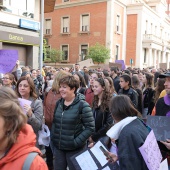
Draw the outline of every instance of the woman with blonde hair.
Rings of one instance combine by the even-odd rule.
[[[43,170],[47,170],[47,167],[44,161],[39,155],[41,155],[41,154],[40,150],[36,147],[35,148],[36,141],[36,137],[31,126],[27,124],[27,119],[22,110],[19,103],[18,98],[15,93],[11,88],[5,87],[1,87],[0,90],[0,144],[0,169],[2,170],[15,169],[22,169],[25,164],[25,162],[30,164],[30,170],[34,170],[36,169]],[[26,161],[29,155],[33,153],[33,152],[37,153],[35,157],[32,162]]]
[[[62,70],[58,72],[55,77],[53,82],[52,87],[48,93],[47,92],[44,100],[44,109],[45,123],[49,128],[50,130],[51,128],[53,119],[54,111],[57,101],[61,98],[61,96],[59,92],[59,83],[60,79],[61,79],[68,75],[72,75],[70,73]],[[46,160],[49,170],[52,169],[53,169],[53,155],[50,147],[46,147],[46,158],[47,158]]]

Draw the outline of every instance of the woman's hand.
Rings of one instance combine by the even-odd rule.
[[[25,104],[23,107],[28,117],[31,117],[32,115],[32,109],[29,105]]]
[[[162,143],[166,146],[169,151],[170,149],[170,139],[166,139],[166,141],[159,141]]]
[[[105,158],[110,162],[114,162],[118,161],[118,156],[110,152],[108,152],[104,155],[108,158]]]
[[[90,136],[88,140],[89,144],[88,147],[91,148],[94,146],[94,142]]]

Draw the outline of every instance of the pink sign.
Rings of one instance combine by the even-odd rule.
[[[162,158],[162,156],[158,145],[154,134],[152,130],[147,137],[144,144],[139,148],[140,151],[142,155],[149,170],[159,170],[160,165]]]
[[[18,98],[18,99],[20,103],[20,105],[24,113],[26,114],[26,112],[24,108],[24,106],[25,104],[30,106],[31,105],[31,101],[29,100],[24,99],[20,98]]]

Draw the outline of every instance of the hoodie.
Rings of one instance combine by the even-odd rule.
[[[37,152],[39,155],[36,156],[33,161],[31,165],[30,170],[46,170],[48,169],[46,164],[44,160],[40,157],[41,153],[39,149],[35,147],[36,141],[36,136],[31,126],[27,124],[20,130],[16,143],[12,146],[6,155],[6,156],[1,159],[0,160],[0,170],[12,170],[10,169],[17,170],[22,170],[23,164],[27,157],[30,152]]]

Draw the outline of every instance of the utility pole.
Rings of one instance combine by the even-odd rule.
[[[43,33],[44,19],[44,0],[39,1],[41,2],[41,11],[40,26],[40,53],[39,60],[40,58],[39,62],[39,64],[41,75],[42,73],[43,59]]]

